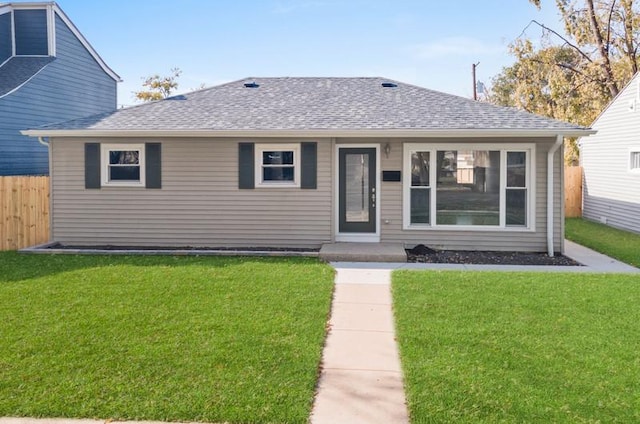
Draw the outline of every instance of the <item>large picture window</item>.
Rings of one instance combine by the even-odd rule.
[[[299,144],[274,144],[270,145],[262,144],[256,144],[255,153],[256,170],[255,175],[257,187],[298,187],[300,184],[300,148]]]
[[[515,228],[528,229],[533,215],[530,182],[533,171],[532,162],[534,146],[477,144],[471,145],[436,145],[411,143],[405,145],[404,162],[405,172],[410,178],[404,179],[404,228],[445,228],[458,227],[479,228]]]
[[[145,149],[143,144],[101,144],[102,169],[101,174],[103,186],[144,186],[144,181]]]
[[[437,158],[436,219],[437,225],[491,225],[496,226],[500,224],[500,151],[472,150],[437,150],[436,154]]]

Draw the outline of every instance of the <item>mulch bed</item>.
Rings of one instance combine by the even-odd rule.
[[[407,249],[407,260],[411,263],[436,263],[459,264],[489,264],[512,265],[543,265],[566,266],[580,266],[583,265],[565,256],[559,254],[550,258],[546,253],[513,252],[491,251],[462,251],[434,250],[424,245],[418,245],[412,249]]]

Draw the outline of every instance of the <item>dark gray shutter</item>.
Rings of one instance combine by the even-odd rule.
[[[301,189],[317,189],[317,142],[303,142],[301,145]]]
[[[147,189],[159,189],[162,187],[161,180],[161,143],[145,143],[145,165],[146,169],[145,174],[145,184]]]
[[[85,143],[85,189],[97,189],[101,188],[100,155],[100,143]]]
[[[255,185],[255,177],[254,173],[255,168],[254,163],[254,143],[239,143],[239,165],[238,169],[239,189],[253,189]]]

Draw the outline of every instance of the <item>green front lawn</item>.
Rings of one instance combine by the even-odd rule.
[[[138,257],[19,255],[13,252],[0,253],[0,416],[69,417],[176,421],[305,423],[309,419],[331,300],[333,271],[328,265],[309,259],[220,258],[206,257]]]
[[[640,267],[640,234],[619,230],[606,225],[578,218],[567,218],[565,221],[565,237],[570,240],[634,266]]]
[[[428,272],[402,271],[393,273],[393,292],[396,321],[411,419],[415,423],[523,423],[528,422],[553,423],[621,423],[640,422],[640,283],[638,276],[622,275],[452,272]]]

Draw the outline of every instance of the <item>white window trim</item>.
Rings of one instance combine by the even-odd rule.
[[[280,144],[276,143],[270,144],[266,144],[256,143],[254,152],[255,180],[255,188],[300,188],[301,168],[300,143],[296,143]],[[294,181],[262,181],[262,175],[263,165],[262,161],[263,151],[293,151]]]
[[[402,202],[403,212],[403,230],[467,231],[535,232],[535,219],[536,203],[535,199],[536,171],[536,145],[532,143],[475,143],[471,144],[463,143],[440,144],[424,143],[404,143],[403,150],[403,198]],[[436,225],[437,173],[436,166],[431,166],[436,157],[436,152],[443,150],[487,150],[500,151],[501,170],[500,175],[500,204],[499,208],[500,224],[495,226],[451,225]],[[527,162],[526,187],[528,191],[527,206],[527,226],[506,226],[506,152],[527,152]],[[411,213],[410,209],[411,171],[411,152],[422,151],[430,153],[430,200],[430,224],[410,224]]]
[[[628,169],[629,172],[635,174],[640,174],[640,168],[633,168],[632,165],[631,156],[635,153],[640,154],[640,148],[631,148],[633,149],[629,149],[629,153],[627,157]]]
[[[145,176],[146,172],[145,161],[145,144],[109,144],[101,143],[101,150],[100,154],[101,160],[101,185],[104,187],[146,187]],[[122,150],[131,151],[135,150],[139,152],[140,181],[109,181],[108,177],[109,173],[109,152],[112,151],[124,151]]]

